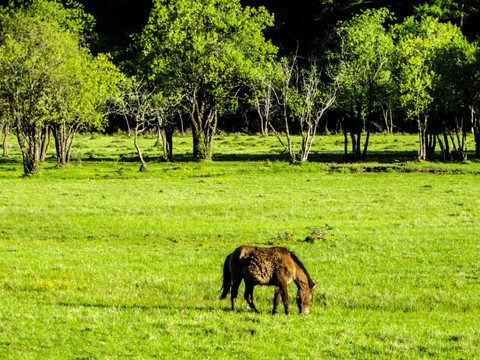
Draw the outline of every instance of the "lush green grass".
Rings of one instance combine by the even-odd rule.
[[[58,170],[51,159],[45,164],[41,175],[23,179],[17,150],[12,141],[11,158],[0,161],[0,358],[12,359],[223,358],[460,359],[480,358],[480,241],[477,223],[480,212],[479,164],[409,163],[416,148],[415,137],[378,136],[374,140],[372,161],[361,164],[336,163],[342,152],[341,137],[323,137],[317,160],[297,167],[278,160],[279,147],[274,139],[235,135],[217,138],[217,162],[199,164],[186,161],[190,147],[189,137],[175,138],[178,162],[172,164],[156,161],[152,138],[143,139],[150,159],[148,173],[139,173],[134,157],[129,138],[119,137],[80,137],[71,167]],[[257,287],[254,294],[260,315],[249,312],[242,298],[235,314],[228,309],[229,301],[218,300],[223,260],[236,246],[247,243],[260,245],[283,244],[296,252],[318,284],[309,316],[299,316],[294,304],[295,286],[291,284],[292,316],[270,316],[273,288]],[[303,241],[313,228],[327,232],[312,244]],[[367,172],[363,169],[386,170]]]

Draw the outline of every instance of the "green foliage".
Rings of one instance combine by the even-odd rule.
[[[432,94],[435,79],[436,75],[434,65],[436,60],[438,65],[442,60],[438,56],[444,52],[448,48],[454,46],[454,41],[462,41],[464,39],[459,29],[455,26],[448,23],[440,23],[436,19],[429,17],[424,17],[418,20],[411,16],[395,29],[397,39],[396,54],[396,59],[397,79],[399,86],[401,103],[405,107],[407,116],[417,119],[425,115],[433,99]]]
[[[184,96],[185,107],[190,115],[195,143],[194,156],[201,160],[211,157],[211,146],[213,134],[216,129],[217,113],[235,107],[236,93],[240,88],[258,76],[258,72],[271,61],[276,52],[276,48],[264,38],[263,32],[267,26],[272,24],[273,18],[264,8],[243,8],[238,0],[233,1],[219,0],[205,0],[199,1],[185,0],[173,2],[159,0],[154,2],[149,20],[139,39],[140,46],[143,52],[143,62],[145,71],[158,91],[167,92],[174,88]]]
[[[394,46],[392,36],[386,29],[385,23],[394,17],[385,7],[377,10],[367,10],[360,14],[356,15],[350,20],[338,24],[337,33],[340,38],[340,48],[334,56],[335,61],[331,67],[335,77],[335,81],[339,84],[336,106],[344,111],[348,120],[343,121],[344,132],[350,132],[354,141],[352,151],[353,157],[357,159],[365,157],[368,144],[367,136],[362,155],[360,149],[360,133],[365,130],[369,133],[372,129],[372,115],[385,101],[388,85],[391,80],[391,73],[389,65]]]
[[[400,102],[408,118],[415,120],[418,124],[420,135],[420,145],[419,158],[426,159],[426,135],[429,116],[432,110],[435,89],[437,85],[437,91],[443,86],[445,91],[447,84],[441,84],[446,75],[446,66],[452,59],[443,64],[442,54],[449,53],[455,49],[464,48],[468,45],[459,28],[449,23],[440,23],[437,19],[430,17],[423,17],[419,19],[411,17],[395,28],[397,43],[395,57],[396,81],[398,86]],[[457,56],[454,61],[454,69],[448,71],[455,72],[460,68],[460,60]],[[441,102],[439,93],[437,93],[437,100]],[[442,100],[448,103],[448,98]]]
[[[57,0],[50,0],[46,1],[40,0],[33,0],[26,5],[21,7],[21,9],[30,15],[37,15],[41,14],[45,20],[54,22],[63,29],[68,30],[78,35],[80,41],[82,41],[89,37],[94,36],[93,31],[95,24],[95,20],[93,16],[85,12],[83,5],[76,1],[72,0],[68,0],[64,2]]]
[[[105,55],[93,57],[87,48],[83,46],[83,37],[92,24],[92,18],[84,14],[80,5],[70,2],[68,10],[57,2],[37,0],[26,6],[4,8],[0,15],[0,110],[15,127],[23,154],[25,174],[39,172],[39,164],[48,134],[48,126],[52,126],[57,144],[57,149],[62,149],[57,155],[61,164],[68,162],[68,153],[72,140],[79,128],[86,126],[101,128],[105,122],[103,115],[103,107],[107,98],[115,93],[115,86],[121,76]]]
[[[23,109],[21,116],[30,117],[32,122],[42,122],[46,115],[50,95],[55,93],[53,86],[56,78],[63,75],[66,63],[62,56],[63,51],[77,50],[75,40],[67,33],[63,33],[57,30],[56,24],[49,23],[42,20],[40,16],[30,17],[23,13],[15,13],[1,18],[1,47],[0,70],[2,74],[2,97],[4,101],[5,111],[13,116],[18,109]]]
[[[78,48],[74,45],[71,52],[59,69],[59,74],[52,79],[53,85],[46,95],[46,101],[48,105],[48,121],[51,126],[69,126],[74,132],[87,127],[91,129],[102,130],[108,121],[105,116],[106,104],[107,99],[120,96],[118,84],[122,78],[121,74],[111,62],[109,56],[100,54],[94,58],[86,48]]]
[[[214,95],[222,98],[223,92],[229,90],[238,79],[256,76],[256,67],[269,60],[275,53],[275,48],[263,38],[264,27],[272,24],[273,18],[264,8],[242,8],[238,1],[207,0],[203,1],[180,1],[173,3],[159,0],[155,1],[149,21],[142,34],[140,41],[152,76],[160,76],[162,80],[180,87],[194,88],[202,83]]]
[[[385,28],[385,22],[391,20],[393,16],[386,8],[375,10],[369,10],[354,16],[351,20],[339,23],[337,32],[341,40],[340,50],[336,57],[338,64],[333,71],[336,75],[336,79],[340,85],[338,99],[338,106],[345,107],[357,117],[360,121],[364,121],[368,114],[376,104],[371,102],[380,98],[379,92],[383,91],[386,83],[390,80],[390,71],[388,67],[393,48],[393,41],[391,36]]]
[[[431,16],[442,20],[446,20],[462,18],[467,15],[467,8],[470,8],[471,3],[478,2],[475,0],[471,1],[465,0],[461,1],[449,0],[434,0],[431,4],[425,3],[415,7],[415,12],[420,15],[427,16]],[[466,7],[466,3],[469,3]]]
[[[466,133],[471,132],[472,124],[474,129],[478,128],[475,114],[477,110],[476,99],[478,95],[479,84],[476,54],[479,45],[470,43],[461,33],[458,28],[454,28],[454,37],[436,51],[432,64],[435,74],[433,81],[433,95],[432,109],[433,119],[431,123],[434,131],[443,131],[445,145],[441,142],[444,159],[466,159],[466,153],[467,147],[465,142],[460,140]],[[451,135],[452,145],[451,151],[447,135]]]

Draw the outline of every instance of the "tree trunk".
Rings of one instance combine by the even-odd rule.
[[[261,126],[262,137],[263,136],[268,136],[268,132],[269,112],[266,112],[265,116],[264,118],[260,118]]]
[[[348,158],[348,133],[350,133],[350,137],[352,142],[351,149],[352,152],[351,157],[352,160],[360,160],[365,159],[367,153],[369,142],[370,136],[370,132],[367,132],[364,144],[363,145],[363,151],[362,148],[362,130],[357,130],[349,129],[351,130],[344,129],[344,152],[345,158]]]
[[[70,163],[72,145],[75,138],[76,134],[82,123],[78,122],[69,125],[65,122],[58,124],[54,124],[51,128],[55,141],[57,164],[59,166],[66,166]]]
[[[437,140],[439,144],[440,147],[443,160],[444,161],[446,161],[447,157],[447,155],[445,147],[439,135],[437,135]]]
[[[141,164],[139,171],[146,171],[147,169],[147,165],[143,157],[142,151],[141,150],[138,144],[138,136],[142,131],[140,128],[140,124],[138,121],[136,124],[134,138],[134,145],[137,151]]]
[[[270,121],[271,111],[271,110],[273,106],[272,101],[273,95],[273,91],[271,83],[270,82],[267,86],[266,92],[265,103],[265,115],[263,119],[262,120],[262,135],[264,136],[268,136],[268,125]]]
[[[165,134],[163,144],[163,156],[166,161],[170,161],[173,162],[173,139],[174,127],[172,126],[166,126],[164,130]]]
[[[387,103],[386,108],[382,107],[382,111],[385,124],[385,132],[390,134],[393,133],[393,114],[392,105]]]
[[[344,138],[344,158],[346,159],[348,156],[348,133],[346,129],[343,130]]]
[[[370,133],[371,132],[367,131],[366,137],[362,154],[361,158],[363,161],[366,157],[367,152],[369,143]]]
[[[25,175],[36,174],[40,172],[41,150],[42,140],[42,129],[41,125],[29,124],[24,128],[21,120],[17,120],[17,137],[22,154],[24,171]]]
[[[162,129],[161,126],[157,126],[156,130],[157,135],[155,145],[154,143],[154,147],[160,147],[164,146],[164,141],[162,133]]]
[[[447,134],[445,131],[443,135],[444,137],[445,145],[445,149],[444,153],[445,153],[444,159],[447,160],[451,160],[451,154],[450,145]]]
[[[419,148],[418,159],[422,160],[426,160],[427,156],[426,137],[426,129],[424,126],[420,126],[419,129],[419,142],[420,144]]]
[[[475,142],[475,157],[480,160],[480,120],[476,117],[476,112],[473,106],[470,107],[471,117],[471,123],[473,127],[474,138]]]
[[[309,154],[313,145],[313,142],[315,138],[316,132],[316,124],[313,124],[309,122],[306,122],[306,131],[302,131],[302,144],[300,154],[300,161],[303,162],[307,161],[308,159]]]
[[[288,120],[285,120],[286,129],[287,145],[290,158],[291,161],[294,162],[296,161],[296,157],[294,145],[291,138],[288,124]]]
[[[55,145],[57,162],[57,166],[62,167],[67,165],[67,154],[65,134],[64,126],[60,125],[56,125],[52,127],[52,130],[55,141]]]
[[[354,160],[358,160],[361,159],[361,154],[360,150],[361,146],[361,132],[355,132],[351,131],[352,147],[352,156]]]
[[[209,147],[205,148],[209,142],[206,141],[204,130],[202,128],[198,128],[193,125],[192,124],[193,147],[193,161],[206,161],[211,159],[207,156],[210,152],[208,148]]]
[[[263,109],[259,99],[255,99],[255,103],[254,105],[257,111],[259,117],[260,129],[263,137],[264,136],[268,136],[268,133],[269,111],[267,100],[267,98],[264,99],[265,103],[264,106],[265,108]]]
[[[5,122],[2,124],[4,134],[3,143],[3,157],[7,157],[9,156],[8,151],[8,138],[10,131],[10,127],[9,123]]]
[[[475,157],[478,159],[480,159],[480,127],[476,126],[474,130],[475,146]]]
[[[284,149],[281,154],[282,154],[287,151],[288,151],[287,144],[286,146],[282,139],[280,135],[275,129],[271,123],[270,123],[268,124],[275,135]]]
[[[45,161],[47,152],[50,144],[51,134],[51,130],[48,124],[47,124],[43,131],[42,136],[42,143],[41,156],[41,160],[42,162]]]
[[[427,136],[426,153],[429,155],[433,155],[435,152],[436,148],[437,136],[433,134],[428,134]]]
[[[217,107],[215,102],[209,103],[205,101],[194,101],[190,116],[191,116],[191,125],[193,140],[193,161],[208,161],[212,159],[213,149],[213,142],[217,124]]]

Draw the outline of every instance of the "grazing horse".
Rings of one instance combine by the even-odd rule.
[[[298,290],[296,298],[300,313],[306,315],[309,311],[309,306],[316,284],[312,280],[306,269],[297,256],[284,247],[272,247],[272,248],[249,246],[240,246],[228,255],[224,263],[223,276],[223,283],[221,299],[225,299],[231,289],[231,304],[232,310],[235,310],[235,305],[238,293],[238,289],[242,279],[245,281],[245,292],[244,296],[251,309],[258,313],[253,301],[253,289],[255,285],[266,285],[275,286],[273,306],[272,314],[276,314],[281,297],[284,305],[285,313],[289,314],[289,304],[288,289],[287,285],[293,280],[297,286]]]

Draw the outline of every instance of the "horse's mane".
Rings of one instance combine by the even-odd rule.
[[[315,283],[314,282],[310,276],[307,270],[303,264],[300,260],[294,253],[290,251],[290,253],[293,259],[296,263],[304,272],[307,277],[309,285],[309,287],[313,287]]]

